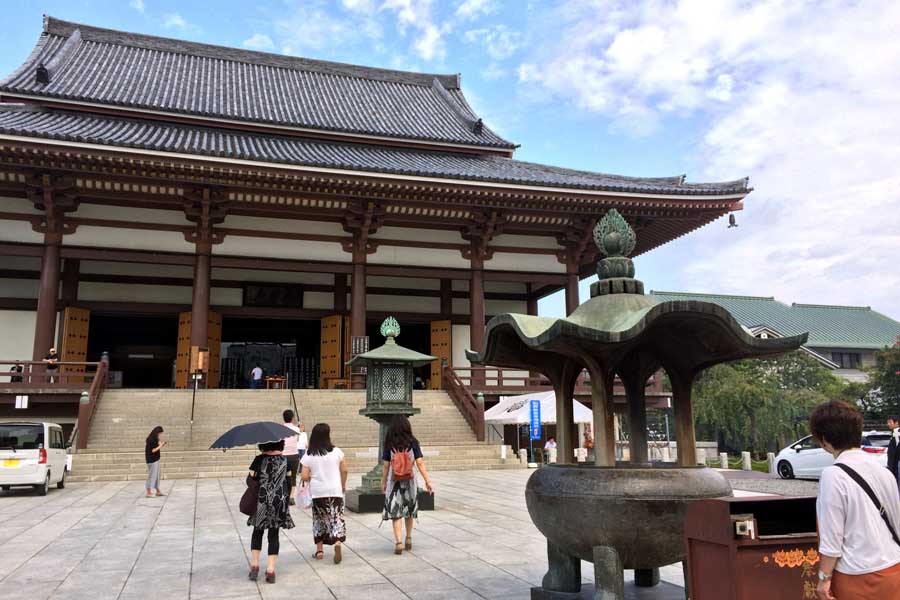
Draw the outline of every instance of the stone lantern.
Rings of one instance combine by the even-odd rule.
[[[374,468],[364,475],[361,486],[347,492],[346,507],[353,512],[381,512],[385,500],[381,488],[383,444],[387,428],[394,415],[400,414],[410,416],[421,412],[412,406],[412,395],[414,380],[414,369],[431,363],[438,358],[414,351],[399,345],[394,339],[400,335],[400,326],[394,317],[388,317],[381,325],[380,332],[386,339],[384,344],[378,348],[356,356],[347,363],[352,367],[362,367],[367,370],[366,385],[366,406],[359,411],[361,415],[369,417],[379,423],[377,463]],[[433,510],[433,496],[420,492],[419,510]]]

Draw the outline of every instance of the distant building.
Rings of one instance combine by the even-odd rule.
[[[874,365],[874,351],[895,344],[900,334],[900,323],[868,307],[817,305],[793,303],[789,305],[778,301],[773,297],[763,297],[652,291],[650,293],[668,300],[695,299],[716,303],[731,312],[740,323],[758,337],[777,337],[809,332],[809,341],[803,349],[832,370],[837,375],[849,381],[867,381],[867,376],[863,369]]]

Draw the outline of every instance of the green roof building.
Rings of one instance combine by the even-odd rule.
[[[773,297],[742,296],[658,291],[650,291],[652,295],[669,300],[700,300],[715,303],[726,309],[745,327],[758,337],[788,336],[808,332],[809,337],[804,349],[845,379],[859,381],[867,379],[863,369],[873,364],[875,350],[897,343],[900,338],[900,323],[868,307],[862,307],[782,303]]]

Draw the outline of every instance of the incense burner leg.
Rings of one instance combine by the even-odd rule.
[[[581,589],[581,559],[570,555],[548,540],[547,544],[548,564],[548,570],[542,580],[542,590],[549,592],[578,593]]]
[[[660,580],[660,573],[659,568],[651,568],[649,569],[635,569],[635,585],[639,587],[653,587],[659,584]]]
[[[624,572],[621,560],[615,548],[607,546],[595,546],[593,550],[593,556],[595,584],[594,600],[624,600]]]

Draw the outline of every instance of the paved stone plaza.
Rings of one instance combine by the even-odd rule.
[[[348,536],[342,565],[333,565],[330,549],[324,561],[314,561],[308,512],[293,510],[297,527],[283,535],[275,585],[247,581],[250,529],[236,507],[244,484],[237,478],[164,481],[165,498],[146,499],[141,482],[122,482],[71,484],[65,491],[52,490],[44,499],[24,490],[0,495],[0,542],[4,550],[0,568],[0,599],[132,599],[295,598],[412,599],[529,598],[529,587],[539,584],[546,567],[545,540],[532,524],[526,511],[523,490],[529,471],[435,472],[438,511],[422,513],[412,552],[394,556],[389,525],[379,527],[379,516],[348,514]],[[680,566],[663,568],[663,580],[680,586],[683,582]],[[585,562],[582,573],[589,582],[593,571]]]

